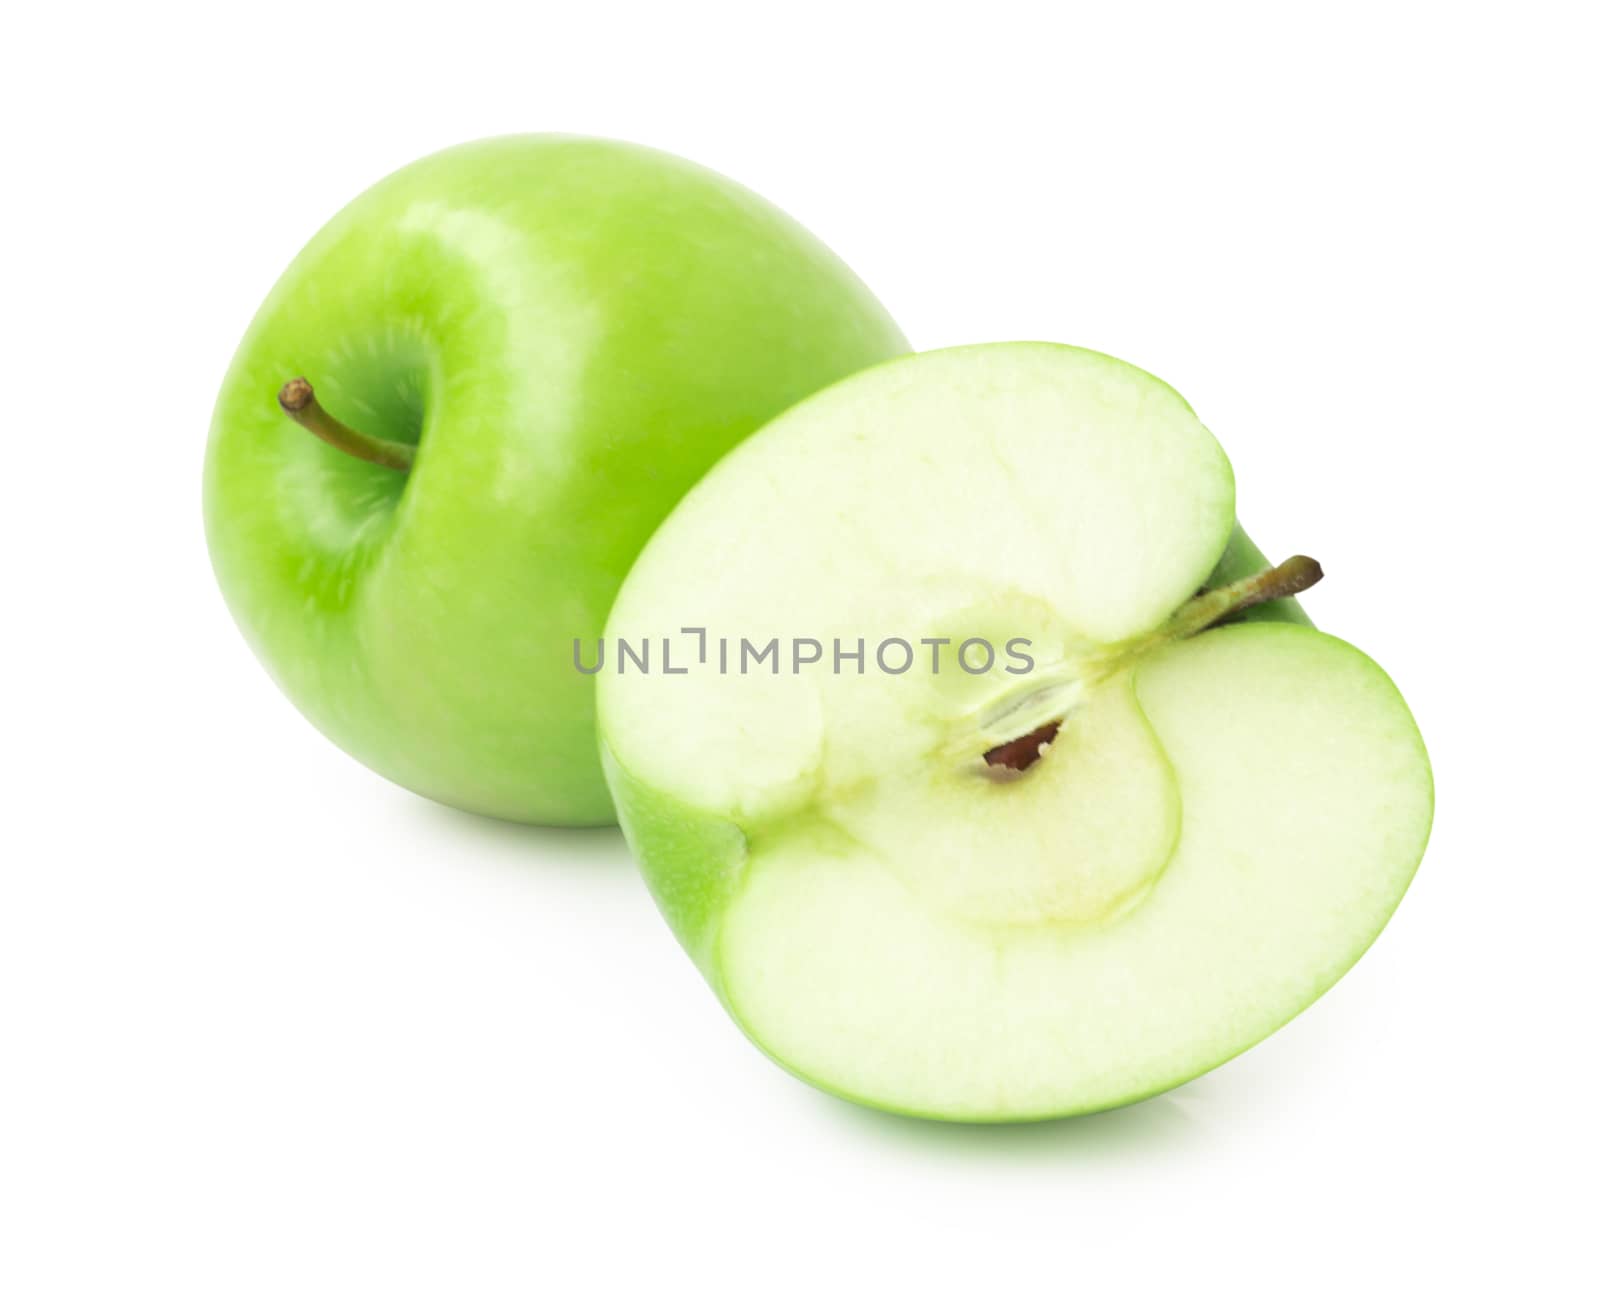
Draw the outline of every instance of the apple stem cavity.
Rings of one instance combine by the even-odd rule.
[[[410,445],[368,435],[352,429],[329,414],[319,403],[312,386],[304,377],[296,377],[283,385],[278,394],[278,402],[283,411],[304,428],[325,442],[345,453],[384,467],[404,472],[412,468],[416,449]]]
[[[1315,585],[1325,576],[1318,561],[1298,554],[1276,566],[1221,587],[1202,591],[1181,606],[1161,627],[1074,666],[1067,681],[1080,684],[1106,680],[1160,647],[1190,638],[1254,606],[1273,600],[1293,597]],[[1060,704],[1059,698],[1067,691],[1064,683],[1032,688],[1020,701],[1003,698],[990,706],[979,721],[980,729],[1005,736],[1004,720],[1019,720],[1027,730],[986,748],[982,756],[993,776],[1010,777],[1025,771],[1041,758],[1066,723],[1070,709],[1037,724],[1040,713]]]

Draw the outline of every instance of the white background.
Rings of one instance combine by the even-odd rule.
[[[455,4],[123,7],[6,19],[4,269],[4,813],[0,817],[0,1293],[10,1299],[1429,1296],[1594,1297],[1595,838],[1596,121],[1592,5],[954,6]],[[616,833],[540,833],[461,816],[396,790],[329,746],[279,696],[233,629],[208,573],[198,483],[211,400],[244,324],[295,250],[356,191],[420,154],[480,134],[553,129],[629,137],[686,154],[745,181],[817,231],[880,293],[918,347],[1027,336],[1081,343],[1127,357],[1173,382],[1221,438],[1237,469],[1241,517],[1269,552],[1310,551],[1328,566],[1311,613],[1384,663],[1407,694],[1434,756],[1439,797],[1434,840],[1414,888],[1380,942],[1335,992],[1259,1049],[1169,1096],[1100,1118],[985,1130],[900,1121],[834,1101],[785,1076],[740,1037],[659,921]]]

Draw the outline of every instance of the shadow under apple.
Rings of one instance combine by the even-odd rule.
[[[975,1124],[916,1118],[879,1111],[819,1093],[815,1096],[832,1117],[871,1142],[949,1156],[953,1159],[1019,1164],[1076,1160],[1120,1159],[1147,1154],[1170,1155],[1203,1139],[1209,1128],[1184,1101],[1182,1088],[1113,1110],[1064,1118],[992,1124]]]

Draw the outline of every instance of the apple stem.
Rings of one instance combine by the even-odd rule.
[[[1183,639],[1203,631],[1223,619],[1266,601],[1292,597],[1310,588],[1324,577],[1320,564],[1309,556],[1295,555],[1277,566],[1218,588],[1202,592],[1180,607],[1159,634],[1162,641]]]
[[[1222,620],[1260,603],[1298,595],[1324,578],[1320,564],[1309,556],[1295,555],[1279,565],[1218,588],[1202,591],[1183,604],[1161,627],[1076,662],[1064,662],[1056,676],[1020,692],[1004,694],[977,714],[975,734],[985,743],[983,758],[991,770],[1022,772],[1036,763],[1066,724],[1082,684],[1103,681],[1124,670],[1141,657],[1161,647],[1194,636]],[[970,754],[966,734],[953,747],[957,755]]]
[[[1200,592],[1178,609],[1163,625],[1153,631],[1107,649],[1086,664],[1085,677],[1093,679],[1108,677],[1159,647],[1187,639],[1244,610],[1267,601],[1295,596],[1323,579],[1321,564],[1308,556],[1296,555],[1276,566],[1228,584]]]
[[[340,451],[375,464],[401,471],[408,471],[414,463],[415,448],[407,444],[379,438],[353,430],[329,414],[318,402],[311,384],[304,377],[297,377],[284,384],[277,397],[282,410],[304,428]]]

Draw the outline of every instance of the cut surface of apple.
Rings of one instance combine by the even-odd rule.
[[[810,398],[725,458],[670,516],[636,563],[609,621],[608,642],[671,639],[682,673],[604,670],[598,690],[603,757],[624,828],[666,917],[746,1033],[790,1070],[833,1092],[891,1110],[955,1119],[1004,1120],[1071,1114],[1127,1103],[1187,1080],[1247,1048],[1318,998],[1373,941],[1400,899],[1421,855],[1432,812],[1431,774],[1404,701],[1381,670],[1357,650],[1298,621],[1281,601],[1257,608],[1280,617],[1226,622],[1248,581],[1199,598],[1259,557],[1235,528],[1231,469],[1215,440],[1172,389],[1124,362],[1060,345],[1016,344],[945,350],[882,365]],[[776,664],[741,654],[778,639]]]

